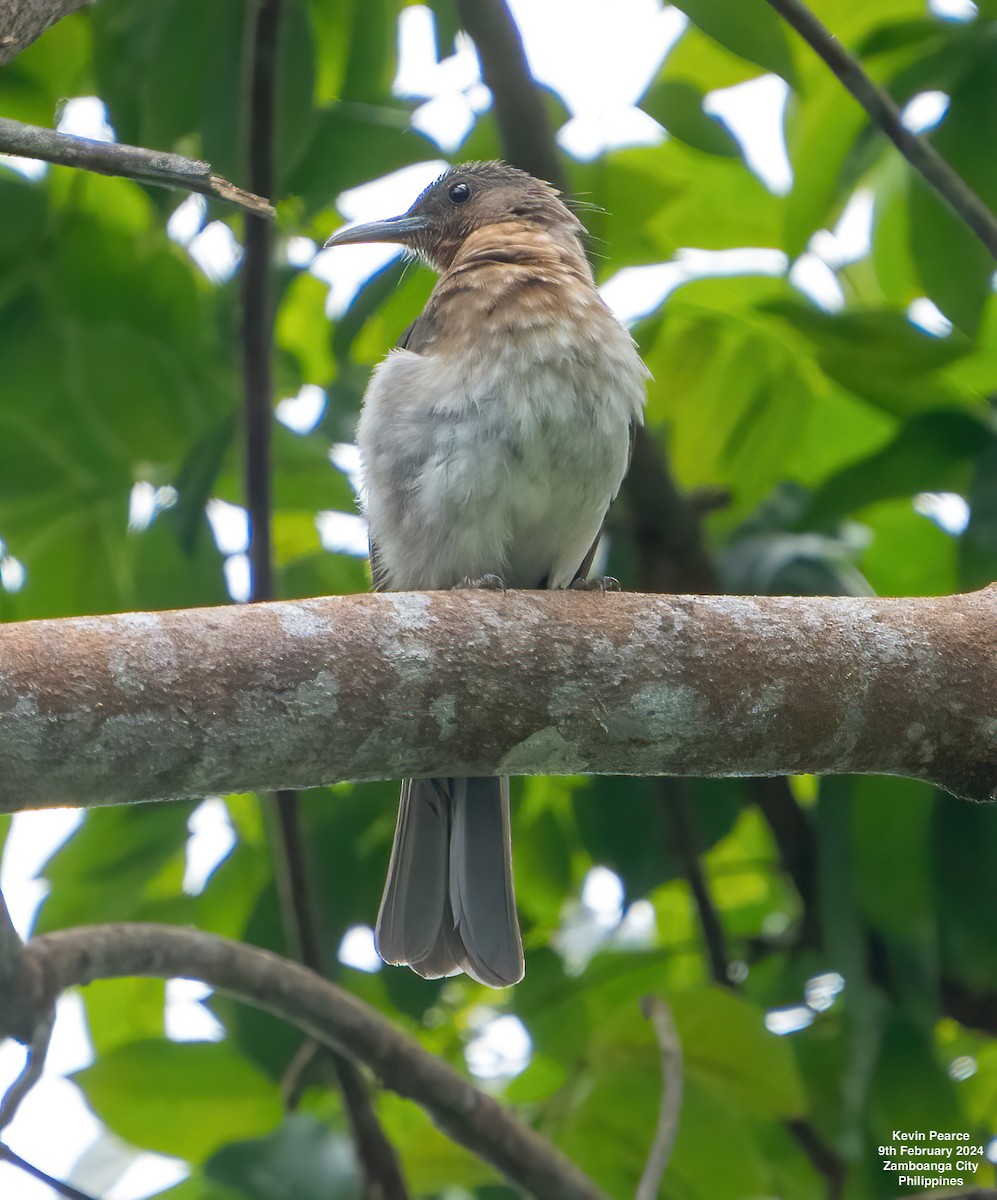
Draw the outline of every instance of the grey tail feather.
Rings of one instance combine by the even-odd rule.
[[[523,978],[524,962],[513,889],[508,776],[409,780],[402,783],[399,813],[387,879],[376,928],[377,947],[384,961],[408,965],[423,977],[434,978],[463,971],[487,986],[506,987]]]

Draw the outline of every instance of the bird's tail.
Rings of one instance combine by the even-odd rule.
[[[524,961],[513,888],[508,777],[403,780],[397,825],[385,889],[377,921],[376,938],[379,954],[389,963],[406,964],[426,978],[437,978],[462,970],[480,982],[496,988],[516,984],[524,975]]]

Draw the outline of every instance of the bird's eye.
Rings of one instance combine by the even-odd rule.
[[[466,202],[471,198],[471,190],[468,184],[463,182],[452,184],[448,192],[450,200],[458,205]]]

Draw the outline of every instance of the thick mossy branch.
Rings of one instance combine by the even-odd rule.
[[[61,804],[85,805],[406,776],[559,773],[719,776],[807,773],[890,773],[924,779],[965,797],[993,800],[997,780],[997,596],[997,586],[967,595],[913,599],[654,596],[615,593],[460,592],[360,595],[264,605],[30,622],[0,627],[0,811]]]

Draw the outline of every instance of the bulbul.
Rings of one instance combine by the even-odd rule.
[[[564,588],[587,577],[605,516],[628,468],[632,430],[642,419],[647,373],[631,338],[600,299],[581,243],[584,227],[551,186],[498,161],[455,165],[428,187],[402,216],[341,229],[325,246],[367,242],[399,243],[441,273],[425,309],[371,376],[358,427],[373,584],[377,590],[424,590],[488,584],[531,589]],[[396,832],[375,935],[381,957],[432,979],[464,971],[483,984],[503,988],[523,978],[524,960],[513,889],[508,777],[412,779],[403,781]]]

